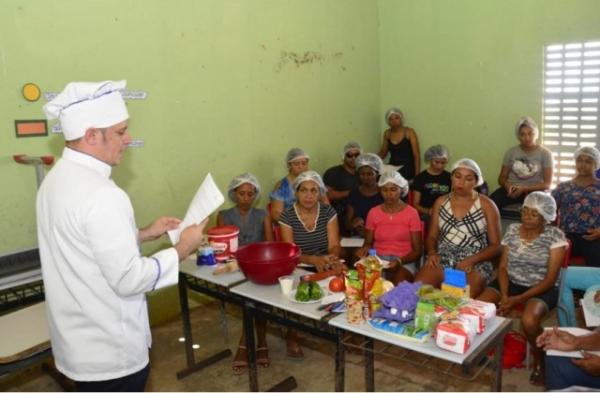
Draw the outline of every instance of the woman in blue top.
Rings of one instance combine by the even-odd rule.
[[[278,221],[282,211],[292,206],[296,200],[295,194],[292,187],[293,182],[299,174],[308,170],[309,168],[309,156],[302,148],[291,148],[286,155],[286,165],[289,173],[283,178],[277,182],[272,193],[270,195],[271,202],[270,205],[270,215],[274,223]]]
[[[565,232],[567,237],[572,243],[572,255],[584,257],[586,265],[600,267],[600,181],[596,176],[594,172],[600,168],[600,151],[592,147],[581,147],[574,153],[576,168],[576,175],[572,180],[561,183],[553,190],[552,194],[558,205],[561,229]]]
[[[234,207],[219,212],[217,219],[218,226],[231,225],[239,227],[239,245],[244,245],[257,242],[273,240],[270,217],[264,209],[257,209],[252,206],[260,195],[260,185],[255,176],[250,173],[244,173],[234,178],[228,186],[228,195],[231,201],[235,203]],[[255,324],[257,337],[256,360],[257,365],[266,368],[270,365],[266,340],[266,320],[257,319]],[[233,374],[238,375],[244,373],[247,368],[247,349],[245,343],[244,328],[242,332],[237,352],[232,363]]]

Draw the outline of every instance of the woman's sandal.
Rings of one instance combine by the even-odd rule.
[[[248,367],[248,363],[247,360],[233,360],[232,365],[233,374],[236,375],[241,375],[245,373]],[[241,350],[246,351],[247,351],[247,346],[239,345],[237,350],[236,357],[237,359],[240,352]],[[245,357],[247,358],[247,352]]]
[[[264,368],[268,368],[270,365],[270,361],[267,347],[258,347],[256,350],[256,364],[261,367]],[[259,356],[259,354],[263,354],[263,356]]]
[[[287,346],[287,357],[294,359],[302,359],[304,356],[302,349],[298,342],[293,341],[291,346],[289,341],[288,339]]]
[[[539,367],[535,367],[532,372],[529,379],[530,384],[537,386],[545,386],[545,378],[544,371],[543,369]]]

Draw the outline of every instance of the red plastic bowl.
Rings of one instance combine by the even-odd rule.
[[[282,242],[259,242],[240,247],[236,253],[236,257],[239,267],[248,279],[257,284],[264,285],[272,285],[278,283],[278,278],[282,276],[291,274],[295,268],[298,262],[300,254],[300,250],[298,246],[292,243]]]

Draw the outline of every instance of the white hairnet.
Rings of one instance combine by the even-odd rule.
[[[326,189],[322,179],[320,175],[315,171],[310,170],[304,172],[297,176],[293,183],[293,189],[297,192],[301,185],[303,183],[307,181],[312,181],[316,183],[319,187],[321,195],[326,195]]]
[[[286,159],[286,164],[288,164],[293,161],[305,158],[306,159],[310,159],[309,155],[302,149],[296,147],[291,149],[287,152]]]
[[[382,187],[386,184],[391,183],[397,185],[401,190],[401,198],[407,195],[409,191],[409,185],[407,180],[398,172],[394,171],[395,172],[384,172],[380,177],[378,183],[378,187]]]
[[[385,118],[386,124],[390,125],[389,124],[389,118],[392,114],[396,114],[400,116],[403,120],[404,118],[403,112],[400,109],[396,107],[391,107],[393,108],[388,109],[385,114]]]
[[[350,151],[354,150],[358,150],[358,151],[361,155],[363,152],[361,145],[358,142],[350,141],[344,146],[342,154],[342,158]]]
[[[537,139],[539,135],[539,131],[538,127],[536,123],[531,117],[525,116],[519,119],[515,126],[515,133],[518,139],[521,127],[525,126],[529,127],[533,130],[534,134],[534,138]]]
[[[228,196],[231,201],[236,202],[235,197],[235,190],[240,186],[247,183],[254,187],[256,192],[255,199],[256,200],[259,198],[261,189],[260,185],[257,179],[253,174],[249,173],[243,173],[243,174],[236,176],[230,183],[228,187]]]
[[[544,219],[548,224],[556,219],[556,213],[557,207],[556,203],[554,199],[550,194],[540,191],[535,191],[528,194],[525,199],[523,203],[523,207],[527,207],[531,209],[535,209]]]
[[[473,160],[468,158],[464,158],[455,162],[452,168],[452,172],[459,168],[465,168],[470,170],[474,172],[477,178],[476,187],[483,185],[484,179],[481,170],[478,164]]]
[[[382,159],[376,154],[372,153],[364,153],[357,157],[355,162],[356,164],[356,170],[357,170],[364,166],[369,166],[378,173],[381,173],[382,169],[383,163]]]
[[[430,162],[434,159],[439,159],[444,158],[447,160],[449,157],[449,153],[447,147],[443,145],[433,145],[426,150],[424,154],[424,158],[426,162]]]
[[[581,147],[574,152],[574,157],[575,161],[580,155],[585,155],[590,157],[594,160],[595,164],[595,170],[596,170],[600,169],[600,152],[597,148],[589,146],[583,146],[585,147]]]

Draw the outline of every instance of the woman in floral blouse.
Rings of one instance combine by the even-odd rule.
[[[595,147],[581,147],[574,154],[576,166],[576,175],[572,180],[560,183],[552,193],[559,207],[560,223],[561,228],[572,243],[572,255],[584,257],[586,265],[600,267],[600,182],[595,173],[600,167],[600,152]]]

